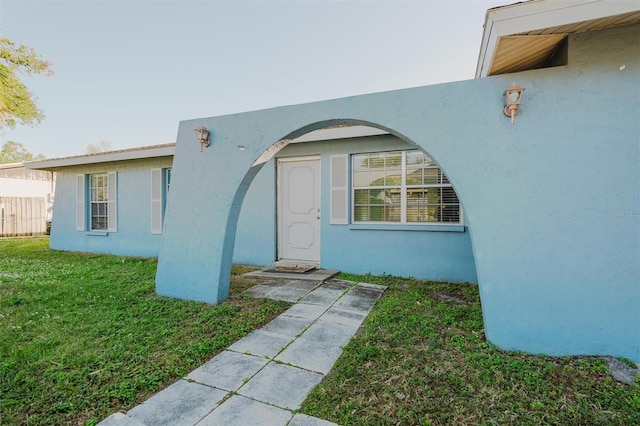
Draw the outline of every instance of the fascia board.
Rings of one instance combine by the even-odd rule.
[[[611,0],[574,0],[552,1],[546,0],[523,5],[521,13],[514,13],[516,8],[510,9],[505,9],[502,15],[499,9],[494,17],[498,37],[559,26],[587,21],[636,11],[640,9],[639,1]]]
[[[495,31],[494,21],[490,15],[491,10],[489,10],[486,15],[483,36],[477,65],[475,78],[485,77],[488,73],[488,68],[492,61],[494,56],[498,38]]]
[[[134,150],[130,150],[91,155],[62,158],[29,162],[24,163],[25,167],[30,169],[43,170],[54,169],[80,165],[93,164],[151,158],[173,156],[175,151],[175,146],[167,146],[158,148]]]

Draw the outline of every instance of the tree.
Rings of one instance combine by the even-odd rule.
[[[0,164],[14,163],[27,161],[44,159],[45,158],[41,153],[35,156],[31,153],[20,143],[12,141],[5,142],[0,150]]]
[[[85,150],[86,155],[87,154],[95,154],[97,153],[109,151],[111,148],[111,142],[106,140],[101,140],[99,143],[95,144],[89,144]]]
[[[22,45],[18,45],[6,38],[0,38],[0,129],[6,126],[13,128],[18,123],[31,126],[39,124],[44,117],[43,113],[37,106],[33,95],[18,77],[19,74],[34,75],[53,75],[50,62],[39,57],[32,48]]]

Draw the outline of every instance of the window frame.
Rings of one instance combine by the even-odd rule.
[[[109,228],[109,210],[108,206],[109,200],[109,178],[107,173],[95,173],[88,175],[89,191],[88,204],[89,212],[88,216],[89,220],[89,230],[93,232],[107,232]]]
[[[426,228],[438,227],[455,229],[464,225],[463,210],[455,189],[439,166],[429,155],[417,149],[351,153],[349,164],[350,192],[351,199],[349,203],[351,210],[350,218],[352,226],[359,227],[377,227],[393,229]],[[444,206],[457,206],[458,221],[408,221],[408,212],[411,205],[408,196],[411,190],[429,189],[430,188],[450,188],[457,202],[451,203],[444,202],[441,195],[437,204],[431,203],[425,205]],[[358,205],[356,201],[356,190],[377,190],[395,190],[399,192],[399,203],[387,204],[381,202],[380,206],[384,211],[386,207],[399,209],[399,221],[356,220],[356,212]],[[400,165],[400,184],[387,184],[386,180],[384,185],[364,185],[356,186],[355,181],[355,175],[358,170],[363,170],[355,166],[357,159],[367,156],[385,155],[385,165],[380,170],[381,174],[385,179],[389,176],[386,172],[390,170],[397,170],[398,167],[387,168],[386,160],[391,154],[399,153],[401,158]],[[407,153],[421,153],[433,165],[421,167],[424,170],[437,170],[438,183],[407,184]],[[371,203],[364,203],[359,206],[373,207]]]
[[[98,172],[96,173],[81,174],[76,176],[76,230],[102,235],[113,232],[117,232],[117,172]],[[106,221],[106,227],[94,227],[94,219],[95,215],[93,205],[103,205],[100,216]],[[93,178],[98,176],[103,177],[106,184],[99,187],[93,185]],[[94,190],[101,189],[103,193],[101,199],[94,199]]]

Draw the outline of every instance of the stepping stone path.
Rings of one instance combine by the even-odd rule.
[[[342,348],[348,343],[386,288],[385,286],[331,279],[323,282],[303,280],[283,280],[279,279],[250,288],[246,293],[256,297],[264,297],[295,302],[292,307],[269,323],[241,339],[203,365],[126,413],[116,413],[101,422],[99,426],[220,425],[230,426],[239,425],[327,426],[335,423],[293,412],[299,408],[308,394],[330,370],[342,352]]]

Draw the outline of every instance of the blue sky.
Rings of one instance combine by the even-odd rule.
[[[34,48],[39,55],[53,62],[54,75],[50,77],[34,76],[23,79],[37,98],[47,118],[39,126],[4,129],[0,135],[0,145],[8,140],[20,141],[30,152],[51,158],[83,154],[88,145],[109,141],[113,150],[175,141],[179,121],[383,91],[470,79],[474,78],[486,9],[510,3],[497,0],[347,1],[280,1],[258,0],[227,1],[75,0],[0,0],[0,36]]]

